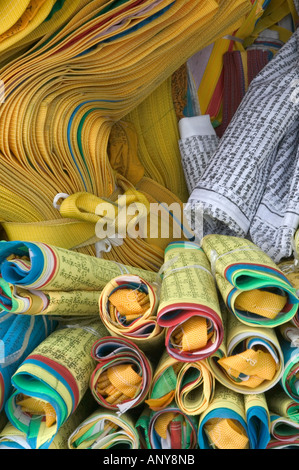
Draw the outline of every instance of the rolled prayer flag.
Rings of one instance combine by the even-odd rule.
[[[277,415],[270,413],[270,427],[271,435],[276,439],[283,443],[287,442],[298,441],[299,435],[299,423],[295,423],[295,422],[288,418]]]
[[[149,361],[142,351],[132,342],[124,338],[114,337],[102,337],[93,344],[91,351],[91,357],[98,362],[90,377],[90,389],[97,403],[105,408],[116,411],[120,414],[124,413],[131,408],[134,408],[143,402],[147,396],[152,378],[152,367]]]
[[[198,443],[200,449],[265,449],[270,439],[269,426],[269,415],[267,406],[264,395],[255,395],[254,397],[244,396],[226,388],[219,383],[216,388],[215,395],[213,400],[206,411],[200,415],[198,434]]]
[[[159,363],[156,368],[151,385],[149,397],[145,402],[152,411],[159,411],[167,407],[174,401],[179,409],[184,413],[188,415],[198,415],[204,411],[208,406],[213,397],[215,385],[215,379],[207,367],[204,360],[190,363],[184,363],[173,358],[165,351],[162,356]]]
[[[163,267],[163,275],[160,296],[160,301],[157,314],[158,324],[166,328],[165,346],[170,356],[184,362],[197,362],[207,357],[217,350],[223,340],[223,327],[215,282],[206,255],[197,243],[189,242],[175,242],[169,244],[165,251],[165,263]]]
[[[285,392],[279,383],[272,389],[268,392],[266,392],[266,397],[268,405],[270,411],[273,415],[280,416],[283,420],[285,417],[287,421],[291,421],[295,424],[299,425],[299,403],[295,401],[285,393]]]
[[[202,240],[202,247],[211,264],[212,271],[215,275],[217,284],[223,299],[229,310],[244,324],[259,327],[273,328],[289,321],[294,317],[298,309],[299,300],[295,290],[284,274],[272,260],[259,248],[247,239],[223,235],[207,235]]]
[[[56,330],[38,346],[23,362],[12,377],[12,384],[15,389],[6,403],[5,410],[9,420],[15,427],[26,434],[26,440],[32,448],[44,449],[49,447],[58,431],[61,427],[75,411],[88,389],[90,376],[95,366],[95,362],[90,353],[95,338],[103,336],[106,332],[104,326],[98,321],[93,320],[79,324],[73,324]]]
[[[283,353],[284,363],[283,373],[280,382],[284,390],[289,397],[296,402],[299,403],[299,347],[297,346],[293,347],[291,343],[283,338],[278,331],[278,337],[281,347]]]
[[[220,383],[233,391],[243,394],[253,394],[265,392],[278,383],[282,376],[283,372],[284,362],[283,353],[278,339],[274,330],[267,328],[256,328],[245,325],[238,321],[236,317],[229,312],[223,311],[224,324],[226,325],[224,341],[216,352],[206,360],[207,365]]]
[[[98,302],[101,291],[90,291],[86,290],[68,291],[42,291],[31,289],[24,289],[6,282],[3,278],[0,278],[0,306],[7,312],[17,314],[32,315],[71,315],[86,316],[98,314]]]
[[[102,408],[98,408],[71,433],[68,440],[68,449],[75,449],[139,449],[139,437],[133,420],[127,413],[119,416],[114,412],[109,411]]]
[[[100,317],[109,332],[113,336],[117,336],[129,339],[144,351],[154,353],[154,348],[161,346],[164,342],[164,329],[157,324],[156,314],[158,301],[157,296],[157,287],[143,279],[140,276],[127,274],[115,278],[108,282],[100,295],[99,306]]]
[[[35,315],[41,314],[46,315],[98,315],[98,303],[102,288],[114,277],[125,272],[139,273],[139,269],[123,265],[110,261],[41,243],[19,242],[11,242],[1,241],[0,246],[0,305],[5,311]],[[157,278],[153,272],[140,269],[140,273],[152,282]]]
[[[12,391],[11,377],[16,371],[19,366],[34,349],[54,331],[57,326],[57,322],[45,316],[33,317],[29,317],[22,315],[16,315],[9,313],[0,313],[0,412],[3,408]]]
[[[75,411],[61,427],[58,431],[48,448],[51,449],[64,450],[68,448],[68,439],[71,434],[83,420],[87,418],[97,406],[88,390]],[[5,449],[14,449],[18,450],[25,449],[36,449],[36,447],[33,448],[28,441],[26,433],[13,426],[12,423],[8,422],[0,434],[0,450]]]
[[[172,404],[163,410],[155,412],[148,409],[144,410],[144,411],[136,422],[136,427],[138,431],[142,445],[142,448],[149,449],[176,449],[191,450],[197,448],[197,420],[192,416],[185,414],[174,405]]]
[[[9,283],[28,289],[51,291],[62,290],[66,291],[81,290],[99,290],[105,287],[108,281],[120,274],[129,270],[133,274],[141,274],[144,278],[150,282],[156,280],[156,273],[128,266],[124,266],[113,262],[53,246],[42,243],[35,243],[18,241],[12,242],[1,241],[0,244],[0,260],[1,276]]]

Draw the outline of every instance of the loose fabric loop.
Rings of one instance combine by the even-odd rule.
[[[69,197],[69,195],[65,193],[58,193],[54,198],[53,203],[53,207],[58,210],[60,210],[60,204],[59,206],[58,202],[60,199],[65,199]]]
[[[109,253],[114,245],[115,246],[117,247],[122,245],[123,243],[123,238],[119,237],[116,235],[113,237],[108,237],[102,240],[100,240],[95,243],[96,257],[99,258],[101,257],[103,252],[105,253]]]

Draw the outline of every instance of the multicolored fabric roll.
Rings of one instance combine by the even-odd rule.
[[[202,247],[211,264],[211,268],[215,276],[219,290],[228,309],[243,323],[250,326],[274,328],[291,320],[295,315],[298,309],[299,300],[295,290],[284,274],[272,260],[258,247],[247,239],[222,235],[206,235],[202,240]]]
[[[284,362],[283,374],[281,378],[281,384],[286,394],[293,400],[299,404],[299,347],[297,346],[293,347],[291,343],[285,339],[278,333],[279,340],[283,354]]]
[[[200,449],[265,449],[270,440],[269,425],[269,414],[264,395],[260,394],[254,396],[242,395],[230,390],[219,384],[216,388],[215,395],[213,400],[206,411],[200,415],[198,434],[198,441]]]
[[[166,350],[162,356],[156,368],[152,381],[149,393],[149,397],[145,402],[152,411],[159,411],[165,408],[175,401],[177,407],[184,413],[188,415],[198,415],[204,411],[208,406],[214,394],[215,384],[215,379],[207,367],[204,360],[190,363],[184,363],[173,358],[168,355]]]
[[[133,420],[127,413],[119,416],[115,413],[99,408],[90,416],[81,423],[71,434],[68,440],[68,448],[71,449],[129,449],[139,449],[139,437]]]
[[[68,441],[69,437],[81,423],[85,419],[92,413],[97,406],[92,397],[88,390],[75,411],[59,429],[48,448],[49,449],[60,450],[64,450],[68,448]],[[31,450],[32,449],[37,449],[36,447],[32,447],[33,441],[29,442],[27,438],[27,434],[13,426],[9,421],[2,430],[0,434],[0,449],[14,449],[18,450],[25,449]]]
[[[269,409],[272,414],[279,416],[283,419],[286,418],[287,422],[289,420],[298,425],[299,425],[299,403],[295,401],[287,394],[285,392],[281,386],[281,383],[272,389],[268,392],[266,392],[266,397]]]
[[[90,376],[96,364],[90,353],[95,337],[101,337],[107,332],[99,320],[78,325],[74,324],[55,331],[34,350],[19,367],[12,378],[13,392],[7,401],[5,410],[9,420],[15,427],[26,434],[26,440],[32,448],[48,448],[61,427],[74,412],[88,389]]]
[[[21,313],[33,315],[80,315],[85,316],[98,315],[99,299],[102,289],[116,275],[124,272],[139,273],[138,269],[102,259],[41,243],[19,242],[10,242],[2,241],[0,245],[0,305],[7,311],[14,313]],[[157,279],[152,271],[140,270],[142,276],[151,281]]]
[[[20,365],[33,350],[54,331],[59,323],[45,316],[33,317],[29,317],[22,315],[16,315],[9,313],[1,313],[0,316],[0,411],[4,408],[5,404],[11,393],[13,388],[11,382],[11,378]]]
[[[207,365],[217,380],[223,385],[229,389],[242,394],[255,394],[264,392],[272,388],[282,378],[284,367],[284,359],[282,350],[278,339],[275,330],[268,328],[259,328],[247,326],[238,321],[236,317],[230,313],[223,310],[223,316],[225,328],[225,337],[223,342],[217,351],[206,360]]]
[[[136,423],[136,427],[138,431],[142,448],[149,449],[176,449],[191,450],[197,448],[197,420],[192,416],[185,414],[174,405],[172,404],[163,410],[155,412],[146,409],[139,418]]]
[[[299,431],[299,423],[297,423],[288,418],[284,417],[271,413],[270,416],[270,431],[273,438],[278,440],[282,443],[288,442],[286,443],[294,442],[298,441]]]
[[[197,243],[189,242],[177,242],[169,244],[165,251],[165,264],[164,264],[159,306],[157,314],[158,324],[166,328],[165,346],[170,356],[180,361],[187,362],[197,362],[209,356],[219,348],[223,338],[223,327],[215,282],[211,272],[209,262],[204,252]]]
[[[92,372],[90,379],[90,389],[97,403],[105,408],[123,413],[141,404],[147,396],[152,378],[152,367],[150,362],[141,350],[132,342],[125,338],[111,337],[102,337],[93,344],[91,351],[91,357],[98,363]]]
[[[129,339],[144,351],[153,353],[153,348],[159,348],[164,342],[164,329],[157,324],[156,314],[158,305],[157,292],[157,287],[138,276],[129,274],[116,277],[109,282],[102,291],[99,301],[99,307],[100,317],[109,332],[113,336],[117,336]]]

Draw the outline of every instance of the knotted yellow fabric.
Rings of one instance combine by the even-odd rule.
[[[205,424],[204,428],[213,446],[219,449],[249,449],[249,440],[244,429],[241,424],[236,421],[236,420],[224,418],[212,418]]]
[[[235,303],[235,307],[240,310],[244,311],[248,311],[270,319],[274,319],[283,309],[287,302],[287,297],[262,290],[254,289],[250,291],[245,291],[240,294],[237,298]]]
[[[131,364],[122,364],[108,368],[100,377],[97,384],[97,392],[104,396],[107,402],[114,405],[121,403],[129,398],[133,398],[137,395],[141,385],[142,379],[134,370]]]
[[[56,421],[56,414],[55,410],[50,403],[47,402],[40,399],[29,397],[24,396],[23,398],[17,401],[17,405],[21,406],[23,412],[27,412],[31,415],[45,416],[46,427],[51,427]]]
[[[261,384],[265,380],[272,380],[276,372],[276,363],[270,353],[259,350],[247,349],[245,352],[221,359],[217,362],[233,377],[238,378],[240,374],[250,376],[248,380],[238,383],[247,387],[252,388],[256,387]]]

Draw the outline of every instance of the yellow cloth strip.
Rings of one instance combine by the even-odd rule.
[[[235,307],[240,310],[244,311],[248,311],[267,318],[273,319],[282,311],[285,306],[287,302],[287,297],[275,294],[257,289],[253,289],[253,290],[241,292],[237,298],[235,302]]]
[[[212,445],[219,449],[249,449],[249,440],[243,427],[236,420],[224,418],[223,419],[217,418],[212,418],[203,426],[209,438]]]

